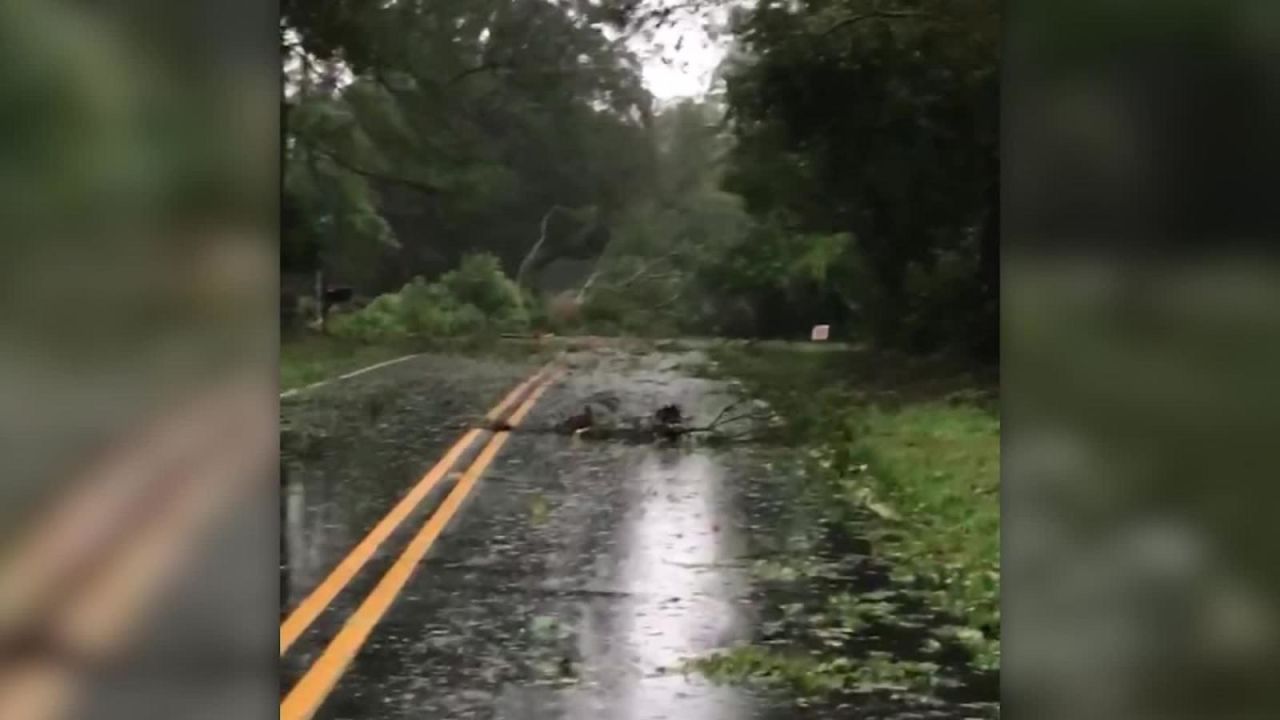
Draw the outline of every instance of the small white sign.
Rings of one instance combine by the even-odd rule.
[[[811,333],[811,340],[815,342],[821,342],[829,340],[830,326],[825,324],[814,326]]]

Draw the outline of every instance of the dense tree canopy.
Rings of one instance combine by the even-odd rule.
[[[642,82],[642,65],[626,38],[670,21],[667,3],[510,0],[371,3],[329,0],[285,3],[282,36],[286,51],[285,270],[324,269],[371,294],[397,288],[416,275],[438,277],[473,252],[492,253],[526,291],[537,288],[536,276],[560,259],[588,264],[573,299],[595,330],[797,336],[815,322],[833,323],[841,336],[924,350],[950,349],[994,355],[998,285],[998,15],[995,0],[863,2],[852,0],[762,1],[734,10],[728,53],[715,89],[705,98],[657,106]],[[722,4],[696,0],[683,10],[710,11]]]
[[[539,221],[552,207],[596,207],[603,219],[615,217],[638,188],[650,182],[652,160],[644,139],[652,102],[639,80],[637,61],[607,37],[589,4],[575,7],[525,0],[518,2],[455,2],[364,4],[345,2],[305,3],[285,7],[283,35],[287,53],[286,142],[286,267],[319,263],[369,284],[404,279],[403,273],[440,272],[456,264],[465,249],[490,249],[512,269],[537,236]]]
[[[881,340],[928,349],[955,343],[990,352],[994,342],[998,273],[998,18],[992,1],[879,3],[815,1],[797,3],[766,0],[740,16],[734,31],[739,44],[726,69],[726,95],[735,142],[726,186],[742,195],[764,226],[747,241],[742,266],[725,268],[749,284],[759,284],[761,270],[780,279],[794,278],[791,295],[805,294],[805,310],[824,311],[860,324]]]

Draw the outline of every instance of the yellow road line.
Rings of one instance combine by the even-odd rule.
[[[207,534],[269,471],[274,448],[272,431],[276,415],[267,386],[249,384],[222,388],[219,406],[200,402],[185,414],[163,418],[163,422],[181,418],[202,432],[203,443],[196,446],[146,434],[118,450],[121,454],[84,480],[92,487],[108,488],[123,475],[149,481],[149,492],[164,496],[135,521],[131,531],[108,548],[67,594],[46,605],[46,613],[28,628],[47,648],[62,649],[91,663],[90,671],[60,658],[22,657],[0,669],[0,718],[55,720],[77,717],[95,666],[106,667],[124,657],[167,592],[171,593]]]
[[[514,389],[496,406],[485,416],[487,420],[494,421],[499,420],[509,407],[517,402],[521,397],[525,389],[535,384],[546,377],[553,366],[549,363]]]
[[[482,430],[472,429],[462,436],[423,477],[331,572],[289,615],[280,627],[280,655],[284,654],[363,567],[381,545],[412,512],[441,479],[451,470],[458,460],[481,434]],[[550,369],[546,366],[510,391],[505,398],[486,415],[487,420],[496,421],[522,396],[527,388],[542,379]]]
[[[413,572],[509,437],[506,431],[495,434],[453,489],[369,595],[351,616],[320,656],[281,703],[280,720],[305,720],[311,718],[332,690],[376,625],[385,614],[410,578]],[[514,412],[509,422],[513,426],[520,423],[555,379],[554,374],[537,387]]]

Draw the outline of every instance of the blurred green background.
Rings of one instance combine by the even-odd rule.
[[[1280,413],[1280,262],[1274,245],[1280,209],[1271,197],[1277,187],[1280,5],[1266,2],[1015,2],[1006,6],[1003,132],[1004,214],[1002,293],[1004,711],[1018,718],[1160,718],[1277,717],[1279,578],[1271,553],[1277,484],[1271,449]]]
[[[242,3],[74,3],[15,0],[0,5],[0,216],[5,219],[0,265],[0,423],[6,469],[0,505],[8,528],[35,502],[55,492],[62,477],[91,449],[113,439],[133,421],[247,363],[263,372],[273,362],[277,207],[278,80],[274,9]]]

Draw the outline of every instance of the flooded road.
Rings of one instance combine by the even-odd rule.
[[[315,713],[321,718],[676,719],[784,718],[797,716],[793,707],[737,686],[713,684],[682,667],[690,659],[752,640],[761,612],[747,569],[749,529],[742,497],[753,462],[743,460],[741,448],[592,439],[551,431],[556,424],[590,406],[594,423],[627,425],[673,403],[698,424],[707,422],[736,399],[730,386],[699,375],[708,360],[699,352],[633,352],[601,349],[564,356],[568,371],[552,383],[488,468]],[[282,490],[282,611],[289,612],[320,581],[490,404],[538,368],[535,364],[421,357],[286,404],[285,481]],[[282,658],[282,697],[300,679],[454,485],[465,460],[408,517]],[[369,414],[369,397],[382,398],[378,412]]]

